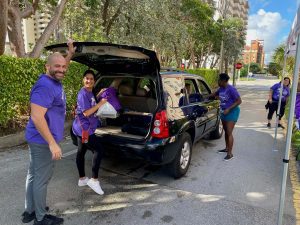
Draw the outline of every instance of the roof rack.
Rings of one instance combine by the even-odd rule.
[[[173,68],[163,67],[159,70],[163,71],[172,72],[185,72],[181,70],[180,69],[174,68]]]

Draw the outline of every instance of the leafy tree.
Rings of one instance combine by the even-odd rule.
[[[223,29],[224,50],[225,70],[226,71],[228,70],[228,66],[229,64],[233,64],[235,60],[239,57],[245,44],[245,32],[243,22],[241,19],[237,18],[228,18],[222,23]]]
[[[279,64],[272,62],[269,63],[268,72],[271,74],[277,76],[279,76],[280,73],[282,68],[281,67]]]
[[[258,73],[261,71],[261,67],[260,64],[256,63],[251,63],[250,66],[250,72],[255,73],[253,74]]]
[[[285,48],[286,47],[285,44],[281,44],[276,48],[272,57],[272,61],[277,64],[278,68],[278,75],[282,76],[284,60]],[[290,77],[293,72],[295,61],[294,57],[289,56],[286,60],[286,73],[290,75]]]
[[[63,0],[57,1],[52,0],[48,1],[44,0],[13,0],[9,1],[1,1],[1,15],[8,15],[6,16],[0,16],[0,28],[3,28],[4,32],[0,37],[0,54],[3,54],[3,49],[5,46],[6,31],[7,31],[11,48],[15,55],[19,57],[39,57],[41,53],[44,46],[50,38],[59,21],[61,15],[67,0]],[[26,53],[25,50],[24,41],[22,31],[22,20],[33,16],[38,9],[41,10],[42,6],[45,7],[54,7],[52,18],[39,39],[33,49],[31,53]]]

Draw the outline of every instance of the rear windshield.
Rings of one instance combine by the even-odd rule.
[[[184,92],[183,82],[182,78],[178,77],[164,77],[163,80],[163,85],[165,101],[167,102],[167,106],[172,108],[176,108],[180,107],[185,104],[184,103],[185,99]]]
[[[137,92],[141,93],[141,90],[144,90],[146,96],[143,97],[148,97],[156,99],[155,83],[151,78],[147,77],[127,77],[123,75],[124,76],[106,76],[108,77],[103,76],[98,79],[95,86],[94,91],[96,93],[98,93],[101,89],[110,87],[114,87],[117,91],[119,94],[119,89],[121,86],[125,86],[132,90],[132,95],[135,96]]]

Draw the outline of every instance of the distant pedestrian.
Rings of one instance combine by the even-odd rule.
[[[300,82],[298,82],[297,89],[296,99],[295,108],[295,120],[296,118],[295,124],[298,130],[300,130]]]
[[[51,215],[47,214],[46,200],[47,190],[47,186],[53,173],[54,161],[61,159],[62,155],[61,147],[59,145],[63,138],[66,109],[66,98],[61,81],[63,80],[70,60],[75,50],[72,41],[68,43],[69,47],[69,51],[66,59],[59,53],[54,53],[49,56],[46,63],[46,74],[41,74],[38,80],[32,88],[30,96],[31,116],[26,128],[26,132],[25,136],[29,146],[30,159],[30,163],[26,181],[25,211],[22,215],[22,222],[28,223],[34,219],[34,225],[58,225],[63,223],[64,219]]]
[[[233,152],[232,154],[234,140],[233,135],[233,130],[238,119],[239,118],[240,110],[239,106],[242,102],[240,95],[236,89],[236,88],[229,84],[229,76],[225,73],[220,73],[218,82],[219,88],[216,92],[211,95],[215,97],[218,97],[221,102],[221,119],[222,123],[225,133],[225,138],[226,148],[218,151],[220,153],[228,153],[224,159],[226,161],[233,159]]]
[[[84,87],[82,87],[78,94],[77,99],[76,116],[72,128],[73,133],[77,136],[78,152],[77,150],[76,162],[79,174],[78,186],[85,186],[87,185],[91,188],[98,194],[103,195],[104,193],[101,187],[98,179],[98,175],[101,161],[103,153],[103,148],[99,140],[95,134],[95,130],[99,125],[99,121],[96,115],[97,110],[105,103],[107,102],[107,99],[103,98],[97,104],[95,97],[93,93],[93,89],[95,82],[95,73],[91,70],[86,70],[83,76],[83,81]],[[90,179],[86,177],[85,170],[85,155],[88,149],[93,151],[92,170],[92,178]],[[100,96],[104,89],[99,92],[97,96]]]
[[[268,102],[268,113],[267,117],[268,121],[267,126],[269,128],[271,128],[271,122],[274,112],[276,112],[277,113],[279,105],[281,82],[275,84],[270,88]],[[280,127],[284,130],[284,126],[281,124],[281,120],[284,114],[286,104],[290,95],[290,86],[291,82],[289,77],[285,77],[283,81],[283,86],[281,102],[281,106],[279,112],[279,116],[278,127]]]

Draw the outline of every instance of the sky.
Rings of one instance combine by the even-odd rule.
[[[300,0],[248,0],[250,5],[248,22],[247,37],[247,44],[249,44],[251,40],[259,39],[264,41],[264,45],[266,56],[266,64],[270,61],[275,48],[281,43],[285,43],[288,35],[290,31]]]

